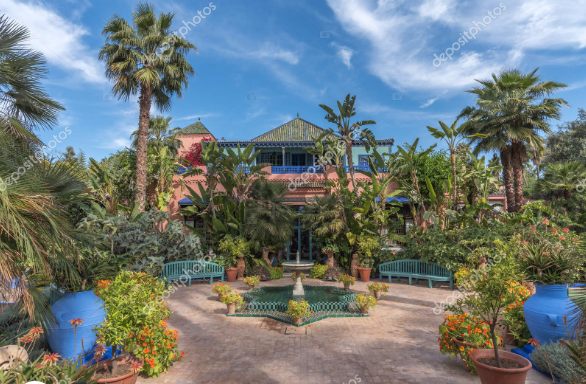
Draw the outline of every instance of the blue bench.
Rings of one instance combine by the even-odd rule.
[[[412,285],[412,279],[416,279],[416,284],[418,284],[419,279],[427,279],[429,282],[429,287],[433,288],[434,283],[440,281],[450,281],[450,289],[453,289],[453,276],[452,271],[436,263],[417,260],[398,260],[379,264],[379,270],[380,280],[382,280],[383,275],[388,276],[389,283],[393,283],[391,277],[396,277],[400,280],[402,277],[409,278],[409,285]]]
[[[191,278],[209,278],[212,285],[213,281],[213,278],[220,278],[223,283],[224,279],[224,268],[215,263],[202,261],[175,261],[177,262],[166,263],[158,277],[166,280],[168,286],[170,281],[183,280],[188,280],[188,286],[191,286]]]

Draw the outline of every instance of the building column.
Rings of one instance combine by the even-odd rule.
[[[283,166],[284,166],[288,165],[286,164],[286,160],[285,147],[282,147],[282,156]]]

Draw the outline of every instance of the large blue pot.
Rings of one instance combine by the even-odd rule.
[[[573,303],[568,296],[568,285],[536,285],[536,293],[529,298],[525,303],[523,309],[526,323],[533,338],[537,340],[542,344],[552,342],[556,342],[562,338],[567,338],[569,329],[571,331],[576,324],[578,319],[578,315],[569,316]],[[563,317],[567,317],[566,322]]]
[[[103,305],[103,301],[91,291],[75,293],[67,293],[52,306],[51,309],[56,319],[55,324],[47,330],[47,339],[53,353],[57,353],[64,358],[75,359],[81,354],[86,354],[91,351],[98,337],[91,328],[105,320],[106,314]],[[77,328],[76,333],[69,320],[80,318],[84,321]],[[83,341],[83,352],[82,349],[82,339]]]

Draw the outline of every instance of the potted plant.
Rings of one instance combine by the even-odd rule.
[[[374,262],[372,258],[374,249],[379,246],[379,240],[373,236],[369,236],[365,234],[361,234],[358,238],[358,248],[361,256],[358,271],[363,282],[369,282],[372,269]]]
[[[503,314],[503,323],[507,325],[506,338],[507,343],[522,347],[526,344],[528,344],[532,336],[526,323],[523,308],[526,301],[531,295],[530,290],[520,282],[508,281],[510,294],[515,295],[515,302],[504,309]]]
[[[293,272],[291,278],[291,279],[295,281],[297,277],[297,273],[301,274],[300,275],[301,280],[303,280],[307,277],[306,276],[304,273],[300,272]]]
[[[245,239],[241,237],[233,237],[227,234],[220,242],[219,249],[227,253],[229,257],[228,268],[226,268],[227,281],[232,282],[236,281],[238,275],[237,260],[241,254],[242,255],[248,252],[249,247],[249,243]]]
[[[362,314],[367,314],[369,313],[369,309],[374,309],[375,308],[377,304],[376,300],[373,296],[364,294],[360,294],[355,296],[355,300],[357,303],[360,309]]]
[[[444,321],[439,327],[439,335],[438,339],[440,346],[440,350],[443,355],[448,354],[450,359],[454,356],[459,355],[463,365],[466,370],[476,373],[473,363],[469,356],[472,351],[481,348],[493,348],[489,324],[467,313],[463,313],[456,315],[445,315]]]
[[[241,306],[244,302],[243,296],[237,292],[233,292],[235,293],[231,293],[224,295],[222,295],[220,299],[222,303],[223,303],[227,305],[227,310],[228,314],[235,314],[235,310]]]
[[[249,276],[245,278],[244,278],[243,282],[249,286],[249,289],[254,289],[254,287],[260,283],[260,276]]]
[[[97,337],[92,328],[104,320],[106,316],[102,300],[94,294],[93,290],[100,276],[107,268],[104,260],[107,256],[95,250],[80,248],[82,255],[77,265],[63,266],[54,268],[52,280],[55,286],[65,294],[50,307],[55,319],[54,324],[48,324],[46,331],[47,340],[53,352],[58,354],[64,358],[75,360],[79,357],[78,352],[84,356],[91,351],[95,344]],[[61,319],[81,319],[81,323],[76,325]]]
[[[320,279],[324,278],[324,276],[329,267],[327,265],[316,264],[310,271],[309,277],[315,279]]]
[[[355,279],[354,277],[347,274],[340,274],[338,277],[338,281],[343,283],[344,285],[344,289],[348,290],[350,287],[350,285],[354,285],[355,281]]]
[[[228,293],[232,292],[232,287],[226,284],[222,283],[218,283],[216,284],[215,284],[212,290],[212,293],[217,294],[219,299],[224,295],[228,294]]]
[[[322,254],[328,255],[325,264],[330,268],[334,268],[335,264],[334,254],[340,250],[334,240],[328,239],[323,243],[321,247],[322,249]]]
[[[304,298],[298,302],[293,300],[289,300],[288,307],[286,314],[293,318],[293,323],[296,325],[300,325],[303,321],[303,317],[307,316],[311,313],[309,309],[309,304]]]
[[[98,342],[111,347],[113,357],[100,363],[97,373],[101,374],[103,382],[124,384],[135,382],[138,372],[132,372],[132,366],[142,365],[144,361],[130,353],[138,351],[144,352],[146,342],[141,338],[137,339],[135,335],[142,330],[149,329],[149,333],[168,319],[171,313],[164,303],[163,297],[171,292],[165,288],[165,282],[144,272],[136,273],[129,271],[121,271],[114,281],[100,281],[96,289],[96,294],[103,300],[107,315],[104,321],[94,328],[98,335]],[[122,353],[116,358],[116,353],[120,346]],[[180,357],[175,356],[175,360]],[[172,358],[168,363],[172,363]]]
[[[519,257],[519,263],[528,280],[534,283],[536,291],[526,302],[523,307],[524,316],[531,335],[542,343],[556,342],[567,335],[567,330],[574,327],[578,318],[577,314],[570,314],[572,302],[568,296],[568,287],[579,280],[583,271],[584,261],[579,248],[569,240],[570,236],[559,235],[565,239],[558,241],[551,241],[545,238],[537,237],[533,240],[521,246]],[[545,324],[541,318],[547,318],[551,321]]]
[[[377,300],[381,298],[381,295],[385,295],[389,288],[388,284],[386,284],[375,282],[377,283],[372,283],[367,285],[368,290],[370,291]]]
[[[521,277],[518,271],[518,267],[511,256],[500,256],[491,261],[489,267],[482,269],[483,275],[479,277],[471,287],[471,291],[458,298],[454,304],[446,308],[456,314],[464,314],[467,310],[471,311],[473,316],[484,322],[488,323],[493,349],[477,349],[468,354],[474,365],[483,384],[502,383],[521,384],[525,382],[528,369],[532,367],[531,362],[523,357],[504,350],[499,351],[499,344],[497,340],[496,329],[497,325],[502,322],[500,315],[503,309],[514,303],[514,295],[509,295],[509,280],[520,281]]]

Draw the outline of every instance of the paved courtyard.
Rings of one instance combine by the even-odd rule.
[[[158,378],[139,378],[139,383],[153,384],[158,383],[183,384],[202,383],[334,383],[338,384],[373,383],[480,383],[479,379],[465,371],[459,361],[450,359],[440,353],[437,340],[438,326],[443,320],[443,315],[433,314],[434,303],[443,301],[452,294],[448,287],[429,289],[425,280],[420,281],[420,286],[409,286],[404,279],[401,284],[391,284],[389,293],[381,299],[369,318],[330,318],[302,327],[303,334],[285,335],[288,325],[274,320],[262,318],[227,318],[226,306],[217,301],[217,296],[211,293],[211,285],[193,282],[191,287],[183,287],[169,297],[170,307],[174,312],[169,321],[170,327],[179,330],[179,347],[185,354],[183,360],[174,364],[169,371]],[[552,382],[537,371],[529,370],[527,384],[544,384]],[[292,284],[289,278],[260,284],[268,287]],[[303,283],[311,285],[334,285],[320,280],[305,279]],[[366,283],[358,282],[351,289],[357,292],[367,292]],[[239,293],[246,290],[245,283],[240,282],[230,283]]]

